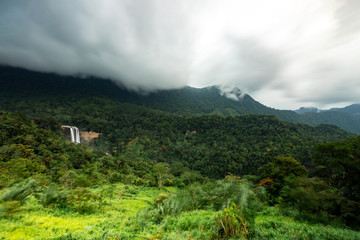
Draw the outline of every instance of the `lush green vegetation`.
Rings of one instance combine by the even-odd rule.
[[[360,137],[349,138],[341,142],[319,144],[312,152],[310,144],[319,143],[308,133],[312,131],[323,141],[345,137],[347,133],[329,126],[311,127],[284,123],[272,117],[260,116],[228,117],[211,116],[185,117],[174,116],[146,109],[104,104],[104,109],[124,111],[121,115],[132,127],[122,133],[127,141],[107,154],[101,148],[107,149],[112,143],[110,129],[118,129],[112,124],[95,145],[77,145],[67,142],[59,129],[60,112],[52,117],[31,119],[23,115],[4,112],[0,113],[0,239],[305,239],[359,239],[359,179],[358,175],[360,156]],[[230,151],[230,146],[236,149],[236,141],[242,141],[242,145],[249,148],[253,145],[259,148],[259,159],[268,158],[253,164],[254,169],[236,170],[237,161],[233,166],[222,170],[222,159],[226,164],[226,155],[216,154],[218,171],[232,170],[238,176],[208,171],[196,171],[185,155],[175,161],[168,160],[177,156],[165,153],[170,150],[176,152],[170,141],[191,142],[181,151],[192,150],[192,145],[201,146],[208,151],[197,159],[204,159],[204,164],[211,164],[204,157],[212,152]],[[294,158],[304,156],[304,162],[310,163],[310,154],[314,156],[311,168],[307,169]],[[267,141],[286,151],[272,152],[262,146]],[[292,148],[285,144],[287,140],[296,145]],[[309,144],[308,148],[300,147],[302,142]],[[85,124],[99,124],[96,119]],[[248,138],[241,140],[240,132]],[[253,139],[253,131],[257,134],[258,139]],[[280,137],[272,138],[280,130]],[[302,155],[297,155],[299,151],[304,150]],[[215,143],[220,144],[220,148],[215,147]],[[257,175],[244,175],[251,172]]]
[[[247,96],[240,103],[220,96],[217,88],[197,90],[189,88],[155,93],[148,96],[140,96],[115,88],[111,82],[91,78],[83,79],[44,74],[9,68],[1,73],[0,109],[10,112],[0,112],[0,239],[360,239],[359,227],[360,223],[360,138],[335,126],[327,125],[311,126],[284,122],[270,115],[240,114],[249,113],[273,114],[283,119],[297,121],[295,112],[269,109]],[[78,145],[66,141],[60,125],[74,125],[83,130],[90,130],[102,133],[98,139]]]
[[[34,72],[16,68],[4,67],[0,66],[0,110],[14,111],[19,110],[32,112],[36,105],[35,111],[40,112],[44,110],[48,110],[59,104],[59,100],[67,99],[66,103],[61,106],[67,108],[80,99],[92,97],[108,98],[117,103],[127,103],[173,113],[185,115],[202,114],[211,114],[227,116],[233,116],[247,114],[262,114],[273,115],[282,120],[297,123],[309,124],[313,126],[321,124],[330,124],[338,126],[354,133],[360,134],[360,115],[356,114],[356,109],[350,106],[347,108],[318,113],[312,112],[313,113],[298,114],[292,111],[284,110],[279,110],[268,107],[254,100],[248,95],[239,98],[236,94],[232,96],[240,101],[235,101],[222,95],[220,90],[216,87],[198,89],[187,87],[182,89],[162,91],[141,95],[120,88],[108,80],[92,78],[69,77],[52,74]]]
[[[262,115],[248,115],[229,117],[216,115],[184,116],[166,113],[131,104],[120,103],[111,99],[95,97],[76,99],[58,97],[52,99],[32,98],[31,103],[25,100],[14,109],[31,115],[37,123],[53,130],[60,129],[59,123],[78,126],[80,129],[97,131],[102,133],[101,137],[94,143],[97,149],[110,153],[114,156],[126,155],[128,159],[163,162],[177,165],[179,173],[186,169],[197,171],[210,178],[222,178],[230,172],[237,175],[255,174],[259,167],[271,161],[278,156],[292,156],[300,162],[310,164],[310,158],[313,151],[313,145],[324,142],[336,141],[353,135],[336,127],[328,125],[322,125],[315,127],[283,122],[272,116]]]

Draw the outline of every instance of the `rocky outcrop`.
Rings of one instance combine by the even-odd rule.
[[[82,140],[86,141],[90,141],[94,139],[99,137],[101,133],[99,133],[91,131],[80,131],[80,136]]]

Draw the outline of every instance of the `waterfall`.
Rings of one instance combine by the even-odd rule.
[[[76,144],[80,144],[80,136],[79,129],[77,127],[73,126],[60,126],[64,129],[69,129],[70,133],[70,138],[71,142],[75,143]]]
[[[79,130],[76,126],[75,129],[75,142],[78,144],[80,144],[80,135]]]
[[[70,132],[71,142],[74,142],[75,141],[74,134],[74,127],[68,127],[70,128]]]

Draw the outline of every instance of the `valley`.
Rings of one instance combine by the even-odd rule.
[[[118,88],[109,81],[90,78],[75,78],[2,67],[0,99],[0,239],[244,239],[359,239],[359,183],[360,140],[355,131],[347,131],[337,126],[318,123],[313,119],[314,126],[300,123],[309,113],[299,113],[268,108],[246,95],[236,100],[223,97],[217,87],[201,89],[184,88],[140,95]],[[72,143],[69,128],[65,134],[64,126],[78,128],[81,144]],[[337,110],[322,114],[338,114]]]

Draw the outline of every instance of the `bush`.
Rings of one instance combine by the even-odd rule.
[[[69,195],[68,191],[64,190],[60,191],[55,184],[53,184],[49,186],[51,187],[46,188],[42,194],[40,198],[40,202],[46,207],[52,206],[60,208],[64,208],[69,205],[67,200],[69,196]]]
[[[164,200],[169,199],[169,195],[167,194],[161,193],[154,199],[156,200],[154,200],[156,204],[162,204]]]
[[[33,194],[37,192],[38,185],[36,181],[32,179],[29,179],[14,185],[7,190],[1,194],[0,198],[4,201],[18,201],[21,203],[23,203],[25,199],[28,195]]]
[[[20,207],[20,201],[7,201],[0,205],[0,215],[1,219],[3,217],[8,218],[12,216],[18,212],[19,212],[21,208]]]
[[[89,211],[93,210],[89,203],[93,200],[97,200],[97,196],[89,189],[88,188],[78,187],[72,192],[69,198],[69,200],[75,204],[76,206],[77,212],[82,213],[85,211]]]
[[[133,184],[135,181],[137,177],[135,175],[131,174],[128,174],[124,176],[122,180],[123,183],[128,184]]]
[[[222,239],[237,238],[246,238],[247,240],[249,233],[249,227],[247,221],[239,207],[234,203],[233,204],[232,202],[230,207],[223,210],[222,215],[218,214],[218,217],[221,227],[218,232],[218,236]]]
[[[152,213],[154,213],[153,217],[158,220],[163,218],[168,215],[176,216],[185,211],[204,210],[212,209],[213,210],[220,210],[230,207],[232,202],[237,206],[252,225],[257,212],[262,209],[262,205],[256,197],[254,193],[250,188],[247,182],[231,176],[215,183],[200,184],[196,183],[185,189],[181,190],[174,194],[168,199],[161,199],[159,194],[159,202],[157,205],[157,210]],[[157,214],[162,216],[154,216]]]
[[[122,179],[122,174],[118,172],[112,172],[109,176],[109,182],[112,183],[120,182]]]

